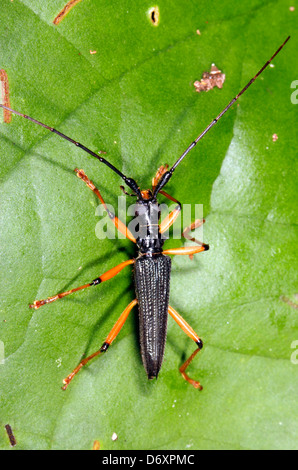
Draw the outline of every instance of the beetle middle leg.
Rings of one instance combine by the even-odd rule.
[[[163,251],[163,254],[168,255],[188,255],[192,260],[193,255],[201,252],[209,250],[209,245],[207,244],[202,243],[202,245],[198,246],[189,246],[185,247],[168,249]]]
[[[125,322],[129,314],[133,307],[137,304],[137,300],[135,299],[127,306],[113,327],[100,349],[81,361],[71,374],[68,375],[63,381],[64,385],[61,389],[65,390],[75,375],[79,372],[81,368],[85,365],[92,359],[102,353],[106,352],[108,348],[117,336]]]
[[[205,219],[197,219],[189,226],[184,229],[182,233],[182,236],[187,239],[203,247],[204,243],[198,240],[194,237],[189,236],[189,232],[196,229],[200,227],[205,223]],[[190,259],[193,259],[193,255],[189,255]]]
[[[182,236],[187,239],[197,244],[201,247],[205,247],[203,251],[207,249],[207,245],[193,237],[192,238],[189,234],[190,231],[200,227],[205,223],[205,219],[198,219],[183,230]],[[176,208],[161,222],[160,227],[160,233],[163,233],[171,227],[177,218],[181,210],[181,204],[175,200],[178,204]],[[189,254],[190,259],[193,259],[193,253]],[[181,254],[188,254],[186,253],[178,253]],[[175,198],[169,197],[173,200]]]
[[[160,233],[163,233],[171,227],[177,218],[181,210],[181,203],[177,200],[164,191],[159,192],[172,201],[177,203],[177,205],[173,211],[160,223]],[[205,219],[197,219],[191,224],[182,231],[182,236],[187,239],[194,242],[199,245],[203,247],[204,243],[189,235],[189,232],[196,229],[200,227],[205,223]],[[192,259],[192,255],[188,256]]]
[[[198,247],[194,246],[189,246],[185,247],[168,249],[163,251],[162,253],[166,255],[188,255],[188,256],[196,254],[201,252],[206,251],[210,248],[208,244],[204,244]]]
[[[134,258],[129,260],[125,261],[107,271],[106,272],[89,283],[81,286],[62,293],[60,293],[42,300],[35,300],[34,303],[29,305],[30,308],[38,309],[43,305],[47,304],[62,298],[77,291],[93,286],[95,286],[116,276],[123,268],[134,263]]]

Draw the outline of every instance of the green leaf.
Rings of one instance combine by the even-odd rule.
[[[82,168],[100,189],[106,201],[116,207],[122,181],[107,167],[52,133],[14,114],[10,124],[0,124],[1,166],[1,282],[0,339],[4,344],[6,362],[0,366],[0,448],[10,448],[4,425],[10,423],[20,449],[91,449],[96,438],[103,449],[297,449],[297,405],[298,369],[295,350],[298,337],[297,302],[297,226],[296,221],[297,199],[297,109],[290,84],[298,78],[296,60],[297,40],[294,35],[273,63],[179,166],[166,190],[184,204],[194,205],[204,204],[204,241],[210,244],[210,251],[193,257],[173,257],[170,302],[203,339],[205,347],[188,369],[191,376],[200,380],[205,388],[201,393],[182,380],[178,368],[195,347],[170,317],[164,363],[157,381],[148,381],[139,355],[137,313],[133,311],[109,352],[87,365],[64,392],[60,389],[63,380],[84,356],[98,349],[126,305],[134,298],[132,272],[129,267],[110,282],[79,292],[34,312],[27,304],[88,282],[134,254],[134,247],[127,239],[98,239],[95,235],[97,198],[75,175],[73,168]],[[290,33],[294,34],[298,12],[290,10],[288,1],[215,1],[211,4],[185,0],[156,2],[87,0],[78,3],[57,26],[52,22],[65,4],[60,0],[45,2],[38,0],[1,0],[0,67],[8,73],[11,107],[54,127],[95,151],[104,150],[108,160],[146,189],[159,166],[165,163],[173,164],[190,143],[254,75]],[[197,94],[192,83],[209,70],[212,62],[227,75],[223,88]],[[158,26],[152,26],[147,11],[158,4],[161,19]],[[168,241],[165,246],[181,246],[184,241]],[[114,432],[119,436],[115,442],[110,438]]]

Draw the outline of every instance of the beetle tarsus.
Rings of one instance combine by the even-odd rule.
[[[49,299],[44,299],[46,300],[36,300],[32,303],[34,304],[29,304],[29,308],[35,309],[36,310],[50,301]]]
[[[200,390],[200,392],[203,388],[199,381],[197,381],[189,377],[185,372],[190,363],[201,349],[202,349],[203,344],[201,340],[195,343],[199,346],[191,355],[179,369],[180,373],[181,373],[183,378],[191,385],[195,388]]]
[[[64,379],[63,380],[63,384],[64,384],[61,388],[63,389],[61,390],[66,390],[66,389],[71,381],[75,374],[76,373],[73,373],[71,374]]]

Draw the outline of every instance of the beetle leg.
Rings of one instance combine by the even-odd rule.
[[[68,375],[63,381],[64,385],[61,389],[65,390],[73,378],[79,371],[83,366],[87,364],[90,360],[102,353],[106,352],[111,343],[112,343],[120,331],[133,307],[137,304],[137,300],[135,299],[127,306],[113,327],[100,349],[86,358],[81,361],[71,374]]]
[[[157,185],[160,179],[163,175],[168,169],[169,165],[167,164],[165,165],[163,167],[163,165],[159,167],[154,178],[152,180],[152,185],[153,191]]]
[[[180,372],[185,380],[189,383],[195,388],[202,390],[203,388],[201,384],[197,381],[190,378],[186,373],[186,369],[197,354],[203,347],[203,342],[191,327],[176,310],[169,306],[168,311],[169,313],[187,335],[193,340],[194,340],[198,347],[192,354],[179,369]]]
[[[197,246],[189,246],[185,247],[168,249],[163,251],[162,253],[166,255],[188,255],[188,256],[196,254],[201,252],[206,251],[209,249],[209,245],[205,244],[202,245],[202,246],[195,247]]]
[[[125,261],[114,267],[95,279],[91,282],[82,286],[78,287],[62,293],[55,295],[43,300],[35,300],[34,303],[29,305],[30,308],[38,309],[43,305],[50,303],[66,296],[80,290],[93,286],[97,285],[112,278],[118,274],[123,268],[134,263],[134,258],[129,260]]]
[[[161,222],[160,227],[160,233],[163,233],[170,228],[175,221],[179,214],[181,210],[181,203],[170,195],[164,191],[161,190],[160,193],[172,201],[177,203],[178,204],[176,208]],[[167,172],[168,168],[168,164],[165,165],[160,167],[159,168],[155,176],[152,180],[152,188],[154,192],[154,190],[162,176]]]
[[[162,194],[166,197],[172,201],[177,203],[177,205],[173,211],[162,221],[159,228],[160,228],[160,233],[163,233],[171,227],[177,218],[179,214],[181,211],[181,203],[176,199],[171,196],[167,193],[163,191],[160,191],[160,194]]]
[[[205,219],[197,219],[189,226],[184,229],[182,235],[183,237],[200,245],[203,245],[203,242],[200,241],[193,237],[189,236],[189,232],[196,229],[200,227],[205,223]]]
[[[201,246],[204,245],[203,242],[200,241],[195,238],[190,236],[189,233],[191,231],[196,229],[200,227],[205,223],[205,219],[197,219],[189,226],[184,229],[182,235],[185,238],[196,243],[197,244]],[[193,259],[193,255],[189,255],[190,259]]]
[[[179,214],[181,211],[181,205],[179,202],[178,204],[174,210],[162,221],[159,228],[161,234],[163,233],[171,227],[177,218]]]
[[[104,200],[100,192],[93,183],[87,176],[84,172],[83,170],[76,169],[74,170],[79,178],[83,180],[86,184],[96,195],[99,199],[101,203],[102,203],[110,218],[114,224],[117,229],[131,241],[135,243],[136,243],[136,240],[130,231],[123,222],[122,222],[108,209]]]

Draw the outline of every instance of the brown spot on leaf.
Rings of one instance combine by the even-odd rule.
[[[10,107],[9,91],[9,87],[8,78],[6,71],[2,68],[0,71],[0,77],[2,93],[2,104],[5,106]],[[4,122],[6,123],[10,123],[11,121],[11,112],[3,108],[3,114]]]
[[[221,89],[225,80],[225,74],[222,73],[215,65],[216,64],[212,64],[210,72],[204,72],[200,81],[195,81],[194,84],[195,88],[197,92],[206,91],[206,92],[214,88],[215,86]]]
[[[81,1],[82,0],[70,0],[59,13],[55,18],[53,22],[56,25],[60,23],[67,14],[75,5]]]

